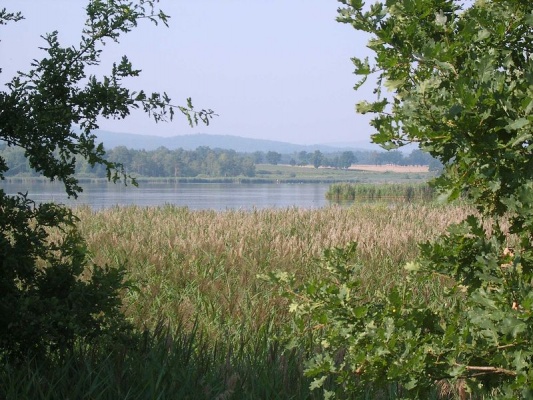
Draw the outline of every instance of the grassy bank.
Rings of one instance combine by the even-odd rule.
[[[430,239],[442,232],[448,224],[462,219],[470,210],[463,207],[399,204],[395,206],[380,204],[362,204],[349,208],[333,207],[316,210],[291,209],[244,211],[196,211],[170,206],[155,208],[130,207],[109,209],[97,212],[85,207],[75,210],[80,219],[79,229],[87,239],[93,260],[98,264],[125,265],[134,287],[123,294],[125,314],[140,331],[148,327],[150,331],[141,350],[102,354],[96,349],[81,348],[71,361],[48,368],[40,367],[15,368],[0,381],[5,397],[50,398],[83,398],[80,394],[91,393],[87,398],[155,398],[228,399],[321,398],[320,393],[310,394],[307,381],[302,375],[305,348],[285,354],[276,338],[290,321],[285,301],[278,296],[277,288],[258,276],[267,272],[280,270],[294,273],[303,281],[317,273],[316,263],[324,248],[345,245],[352,241],[358,242],[360,260],[364,267],[361,274],[368,299],[376,289],[385,289],[404,277],[403,264],[417,255],[416,243]],[[424,287],[414,287],[414,291],[429,301],[437,299],[442,286],[429,281]],[[394,399],[394,388],[385,388],[382,395]],[[376,392],[369,391],[368,398],[376,398]]]

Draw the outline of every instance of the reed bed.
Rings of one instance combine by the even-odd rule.
[[[435,199],[436,195],[435,189],[431,187],[428,183],[400,184],[379,184],[353,183],[338,183],[330,185],[326,198],[338,201],[342,200],[346,201],[363,200],[378,201],[388,199],[411,201],[430,201]]]
[[[124,294],[125,312],[136,325],[152,328],[161,319],[169,321],[199,321],[201,332],[207,332],[215,338],[230,338],[242,335],[244,329],[252,333],[267,323],[282,324],[287,318],[285,303],[278,296],[275,288],[257,276],[272,271],[286,271],[294,274],[303,281],[316,273],[315,262],[325,248],[343,246],[352,241],[357,242],[363,268],[361,277],[369,294],[379,288],[387,287],[403,276],[403,265],[418,255],[417,243],[430,239],[443,232],[449,224],[463,219],[471,210],[465,207],[447,207],[423,204],[359,204],[349,208],[335,206],[316,210],[308,210],[295,208],[246,211],[230,210],[222,212],[208,211],[194,211],[169,205],[157,208],[130,207],[109,209],[95,212],[88,208],[77,209],[80,230],[87,239],[95,264],[126,265],[131,280],[136,283],[137,289]]]
[[[25,398],[45,399],[70,398],[114,399],[321,399],[322,393],[309,390],[310,381],[302,375],[307,349],[300,348],[287,352],[278,339],[289,320],[286,304],[274,286],[259,276],[272,271],[284,271],[294,274],[302,282],[320,273],[316,262],[326,247],[341,247],[353,241],[358,243],[362,280],[369,300],[376,290],[385,290],[404,278],[403,264],[418,255],[417,244],[441,234],[450,223],[457,222],[473,211],[465,206],[445,206],[417,203],[363,203],[347,208],[336,206],[313,210],[295,208],[258,210],[196,211],[169,205],[162,207],[119,207],[98,211],[85,207],[74,210],[80,220],[78,226],[87,241],[92,259],[96,264],[125,265],[132,288],[123,293],[124,311],[139,332],[145,331],[143,343],[134,347],[118,348],[111,352],[97,346],[84,344],[69,358],[49,364],[5,365],[0,377],[0,398],[12,399]],[[365,399],[393,399],[398,397],[396,384],[389,387],[369,387]],[[438,301],[441,282],[429,282],[412,290],[428,301]],[[334,382],[326,382],[326,387],[335,390]],[[436,387],[434,399],[441,398]]]

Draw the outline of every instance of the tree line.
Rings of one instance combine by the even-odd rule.
[[[255,165],[250,155],[239,154],[233,150],[210,149],[209,147],[200,147],[195,150],[186,150],[180,149],[172,150],[162,147],[152,151],[130,149],[120,146],[106,151],[106,160],[113,163],[121,164],[127,174],[152,177],[195,177],[201,175],[212,177],[255,176]],[[6,174],[6,176],[24,175],[29,176],[38,176],[39,174],[32,169],[25,156],[23,149],[14,147],[5,147],[0,149],[0,155],[13,166]],[[89,161],[81,157],[77,157],[75,171],[77,176],[88,176],[102,178],[108,176],[105,166],[99,164],[92,166]]]
[[[321,167],[339,168],[340,169],[347,168],[354,164],[387,165],[385,164],[404,165],[428,165],[431,170],[438,171],[442,168],[442,164],[436,159],[426,152],[419,149],[414,149],[408,154],[398,150],[384,151],[373,151],[367,150],[324,153],[319,150],[312,152],[301,151],[293,154],[281,154],[274,152],[268,152],[258,163],[265,161],[271,164],[276,164],[280,163],[300,166],[312,165],[316,168]]]
[[[365,164],[380,165],[385,164],[408,165],[429,165],[431,170],[439,170],[440,164],[426,152],[416,149],[409,154],[405,154],[397,150],[387,152],[367,151],[345,151],[334,153],[323,153],[318,150],[311,152],[302,151],[291,154],[282,154],[275,151],[247,153],[239,153],[233,150],[221,149],[213,149],[203,146],[193,150],[176,149],[172,150],[162,147],[152,151],[129,149],[123,145],[106,151],[105,160],[114,163],[121,164],[128,174],[149,177],[195,177],[199,176],[218,177],[255,176],[257,164],[284,164],[304,166],[325,167],[341,169],[345,169],[354,164]],[[19,147],[10,147],[3,144],[0,148],[0,155],[11,167],[4,176],[37,176],[41,175],[32,169],[23,149]],[[77,176],[105,178],[107,174],[105,166],[97,164],[92,167],[89,161],[82,157],[76,157],[75,172]]]

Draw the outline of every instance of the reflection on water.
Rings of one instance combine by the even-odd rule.
[[[24,193],[28,192],[28,197],[38,202],[47,202],[52,201],[72,205],[88,205],[95,209],[105,208],[120,205],[154,206],[168,204],[187,207],[194,210],[205,209],[223,210],[227,209],[280,208],[294,207],[307,208],[320,208],[333,203],[324,198],[330,184],[203,184],[181,183],[153,183],[143,182],[137,187],[106,183],[86,183],[82,185],[84,190],[77,199],[68,199],[61,184],[45,182],[4,182],[0,182],[0,187],[8,194]]]

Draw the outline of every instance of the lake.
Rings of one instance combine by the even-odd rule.
[[[298,207],[303,208],[319,208],[333,204],[324,197],[330,184],[226,184],[158,183],[140,182],[139,187],[127,186],[120,184],[114,185],[106,182],[92,183],[82,183],[84,190],[77,200],[68,199],[61,184],[52,182],[5,182],[0,182],[0,187],[8,194],[24,193],[28,192],[28,197],[38,202],[47,202],[51,201],[72,205],[88,205],[95,209],[101,209],[121,205],[155,206],[169,204],[180,206],[185,206],[193,210],[208,209],[220,210],[233,209],[250,209]]]

